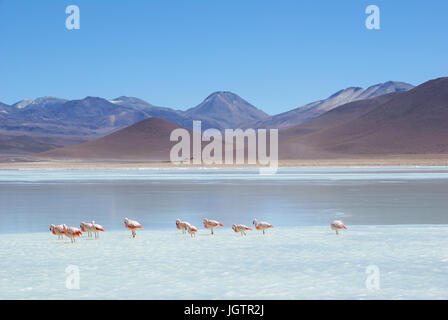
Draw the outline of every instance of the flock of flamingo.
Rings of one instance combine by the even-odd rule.
[[[198,230],[196,227],[185,221],[181,221],[180,219],[176,219],[176,225],[177,229],[182,230],[183,233],[189,233],[193,238]],[[204,227],[211,230],[211,234],[214,235],[214,229],[218,227],[223,225],[222,223],[215,220],[210,220],[204,217],[203,221]],[[252,221],[254,225],[257,230],[262,230],[264,235],[266,229],[275,227],[271,224],[266,222],[258,222],[256,218]],[[232,228],[235,232],[239,232],[242,235],[246,235],[246,231],[251,231],[252,229],[246,225],[240,224],[233,224]]]
[[[80,229],[73,227],[68,227],[64,224],[60,225],[50,225],[50,231],[60,239],[62,239],[64,235],[70,239],[72,243],[76,241],[76,238],[81,236],[83,232],[88,234],[88,237],[92,237],[99,238],[99,232],[105,232],[104,228],[93,220],[91,223],[81,222]],[[183,234],[189,233],[193,237],[199,229],[187,222],[176,219],[176,225],[177,229],[181,230]],[[132,237],[135,238],[137,229],[143,228],[142,224],[137,221],[126,218],[124,220],[125,228],[131,231]],[[211,234],[214,235],[214,229],[218,227],[223,227],[224,225],[218,221],[205,218],[203,220],[204,227],[211,230]],[[275,226],[267,222],[258,222],[257,219],[253,219],[253,224],[257,230],[262,231],[264,235],[266,230]],[[243,224],[233,224],[232,228],[235,232],[245,236],[247,231],[251,231],[253,229]],[[333,220],[329,227],[339,235],[338,231],[347,228],[341,220]]]

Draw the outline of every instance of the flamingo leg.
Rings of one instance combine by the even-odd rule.
[[[214,234],[213,229],[212,227],[211,232],[212,236]]]
[[[263,228],[263,234],[265,234],[265,230]]]

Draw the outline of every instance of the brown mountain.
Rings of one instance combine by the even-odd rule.
[[[172,146],[176,143],[169,140],[171,132],[179,126],[167,120],[158,118],[148,118],[133,125],[101,138],[93,140],[77,145],[53,150],[41,153],[36,155],[37,158],[46,159],[53,159],[118,160],[135,160],[164,161],[169,160],[169,154]]]
[[[388,82],[377,84],[364,89],[359,87],[352,87],[341,90],[337,92],[325,99],[313,102],[286,112],[271,116],[261,120],[252,123],[246,124],[246,127],[259,128],[271,128],[286,129],[300,124],[317,117],[337,107],[353,101],[368,99],[395,92],[400,92],[412,89],[414,86],[408,83],[392,81],[388,81]]]
[[[330,111],[315,119],[281,132],[280,137],[280,154],[282,158],[320,157],[337,156],[403,154],[437,154],[448,153],[448,78],[440,78],[425,83],[409,91],[390,94],[372,99],[353,102],[339,107]]]
[[[0,130],[0,154],[2,157],[11,156],[19,156],[33,153],[42,152],[56,148],[78,144],[87,141],[81,137],[71,136],[61,136],[55,135],[49,136],[33,135],[17,133],[13,133],[6,131]]]

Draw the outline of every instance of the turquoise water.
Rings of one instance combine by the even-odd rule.
[[[99,240],[79,239],[75,245],[68,240],[57,240],[48,233],[10,234],[0,236],[0,299],[357,299],[448,299],[448,248],[446,241],[448,226],[443,225],[401,226],[351,226],[343,235],[337,236],[326,227],[311,226],[273,229],[264,237],[258,232],[249,232],[245,238],[227,228],[217,230],[214,237],[202,228],[194,239],[175,230],[139,230],[135,239],[130,239],[130,233],[123,231],[104,232]],[[79,289],[68,289],[66,285],[67,279],[72,273],[66,273],[66,268],[71,265],[77,266],[79,273]],[[366,273],[373,265],[379,272],[379,286],[367,287],[366,282],[371,273]]]
[[[446,242],[448,227],[448,204],[446,197],[448,182],[448,167],[417,168],[310,168],[280,169],[277,175],[259,175],[257,170],[248,169],[228,170],[217,169],[189,170],[182,169],[98,170],[2,170],[0,176],[0,299],[251,299],[448,299],[448,246]],[[84,238],[72,245],[68,239],[58,240],[48,230],[48,225],[64,223],[78,227],[80,222],[92,219],[106,228],[98,241]],[[231,230],[232,223],[242,223],[250,226],[254,217],[276,225],[264,236],[254,231],[243,237]],[[200,229],[197,236],[182,235],[173,225],[176,218],[188,221]],[[123,227],[123,217],[139,220],[144,226],[133,240]],[[203,216],[225,223],[212,237],[201,225]],[[328,227],[334,218],[342,219],[349,228],[343,235],[337,236]],[[67,289],[66,282],[72,268],[79,270],[79,289]],[[373,288],[366,284],[373,269],[379,276]]]
[[[259,175],[257,170],[246,169],[232,170],[166,170],[69,170],[65,171],[49,170],[20,170],[0,171],[0,233],[42,232],[48,230],[49,224],[63,224],[78,226],[81,221],[96,221],[108,230],[122,230],[124,217],[138,220],[147,227],[159,229],[171,229],[177,217],[199,226],[203,217],[220,220],[226,225],[236,223],[251,224],[254,217],[281,226],[328,225],[331,219],[343,219],[348,225],[417,224],[448,224],[446,193],[448,186],[448,168],[301,168],[297,169],[280,169],[278,174],[269,176]]]

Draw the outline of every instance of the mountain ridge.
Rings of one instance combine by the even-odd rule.
[[[262,121],[255,122],[247,125],[247,127],[262,128],[275,128],[284,129],[298,125],[318,116],[339,106],[353,101],[371,98],[393,92],[407,91],[415,86],[404,82],[392,81],[386,81],[388,82],[373,85],[365,89],[358,87],[349,87],[338,91],[330,96],[326,99],[316,101],[308,104],[270,117]]]
[[[446,123],[448,119],[448,76],[428,81],[410,90],[377,97],[373,99],[361,100],[344,105],[328,112],[310,121],[288,129],[282,133],[282,156],[287,158],[304,156],[329,155],[347,156],[373,154],[377,155],[400,154],[435,154],[448,153],[448,127]],[[356,108],[359,104],[373,104],[357,113]],[[345,120],[338,123],[337,118],[337,113],[342,113]],[[309,130],[317,123],[321,125],[321,129]],[[328,122],[332,125],[322,125]]]
[[[137,97],[120,96],[109,100],[99,97],[88,96],[82,99],[68,100],[51,96],[40,97],[33,99],[25,99],[10,105],[0,103],[0,127],[3,141],[7,141],[10,146],[16,137],[25,135],[36,139],[44,149],[45,140],[52,140],[47,146],[69,146],[75,143],[100,138],[148,118],[162,118],[188,129],[192,129],[193,120],[202,120],[202,130],[210,128],[215,128],[219,130],[253,127],[258,128],[254,123],[260,124],[274,117],[283,117],[286,113],[289,123],[287,127],[291,127],[295,122],[295,113],[299,108],[277,115],[271,116],[251,104],[236,94],[229,91],[217,91],[210,94],[201,102],[197,105],[184,111],[165,107],[156,106]],[[401,82],[389,81],[382,84],[374,85],[364,89],[357,87],[351,87],[340,90],[326,99],[317,101],[303,107],[309,109],[308,120],[317,117],[330,106],[324,102],[330,99],[337,104],[362,95],[369,97],[402,87],[412,86]],[[21,138],[22,152],[31,143],[22,143],[25,138]],[[334,104],[329,107],[334,108]]]

